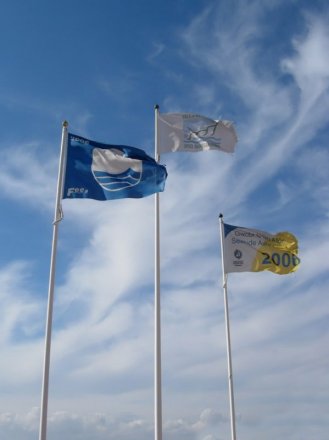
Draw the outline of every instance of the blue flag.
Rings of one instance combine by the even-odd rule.
[[[68,140],[67,160],[63,194],[63,198],[86,198],[100,200],[108,200],[124,198],[141,198],[164,190],[167,173],[166,168],[147,155],[143,150],[128,146],[103,144],[69,133]]]

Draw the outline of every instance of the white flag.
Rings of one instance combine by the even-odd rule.
[[[235,145],[237,141],[237,137],[232,121],[214,120],[204,116],[187,113],[167,113],[165,114],[158,114],[158,150],[160,154],[168,152],[185,151],[193,152],[211,150],[223,151],[229,153],[234,152]]]

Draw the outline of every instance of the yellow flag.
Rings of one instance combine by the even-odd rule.
[[[266,270],[279,274],[287,274],[296,271],[300,263],[298,255],[298,242],[296,237],[289,232],[280,232],[274,235],[267,232],[224,224],[224,267],[226,273],[233,272],[242,272],[247,271],[256,272]]]

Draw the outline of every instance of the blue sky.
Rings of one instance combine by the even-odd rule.
[[[329,185],[328,119],[329,109],[329,8],[326,1],[255,0],[251,1],[174,0],[161,1],[13,1],[2,4],[0,20],[0,114],[1,118],[0,147],[1,218],[0,289],[2,316],[0,323],[0,439],[31,440],[38,437],[45,321],[52,226],[62,121],[69,120],[69,131],[102,142],[137,146],[154,155],[154,105],[158,103],[162,112],[190,112],[234,121],[239,139],[234,155],[215,152],[166,154],[160,158],[169,171],[166,188],[161,197],[161,270],[164,440],[223,440],[229,438],[229,414],[218,214],[223,211],[226,223],[274,232],[288,230],[298,237],[302,264],[296,273],[286,276],[263,273],[230,274],[228,282],[238,439],[253,440],[285,438],[292,440],[327,440],[329,395],[328,355],[329,337],[328,315]],[[108,202],[65,200],[59,238],[49,402],[49,440],[153,439],[153,355],[154,197],[137,200],[120,200]]]

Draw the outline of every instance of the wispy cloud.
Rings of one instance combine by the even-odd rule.
[[[15,199],[45,209],[49,209],[54,204],[53,200],[56,189],[56,174],[58,161],[55,157],[49,158],[39,142],[32,142],[24,145],[16,145],[8,146],[3,152],[0,167],[0,183],[3,193],[11,199]]]
[[[153,42],[152,47],[153,50],[151,52],[146,59],[150,62],[152,62],[162,54],[166,47],[163,43],[157,42]]]
[[[219,76],[220,80],[244,106],[245,112],[241,112],[242,119],[238,121],[238,130],[240,141],[239,154],[231,171],[239,184],[232,195],[235,201],[243,199],[256,189],[265,180],[276,174],[292,155],[303,146],[307,145],[326,124],[329,107],[329,58],[326,48],[329,42],[325,18],[305,15],[307,30],[300,36],[292,36],[291,45],[295,53],[290,57],[279,58],[278,62],[282,69],[281,79],[266,73],[258,67],[260,53],[268,48],[262,47],[263,30],[261,19],[263,11],[259,2],[250,2],[246,8],[241,4],[232,15],[225,6],[216,8],[211,7],[193,21],[183,34],[186,47],[190,51],[189,62],[201,62],[202,67]],[[289,86],[282,81],[284,74],[289,74],[295,82]],[[209,103],[209,112],[220,96],[213,92],[213,103]],[[207,94],[212,92],[212,87]]]

